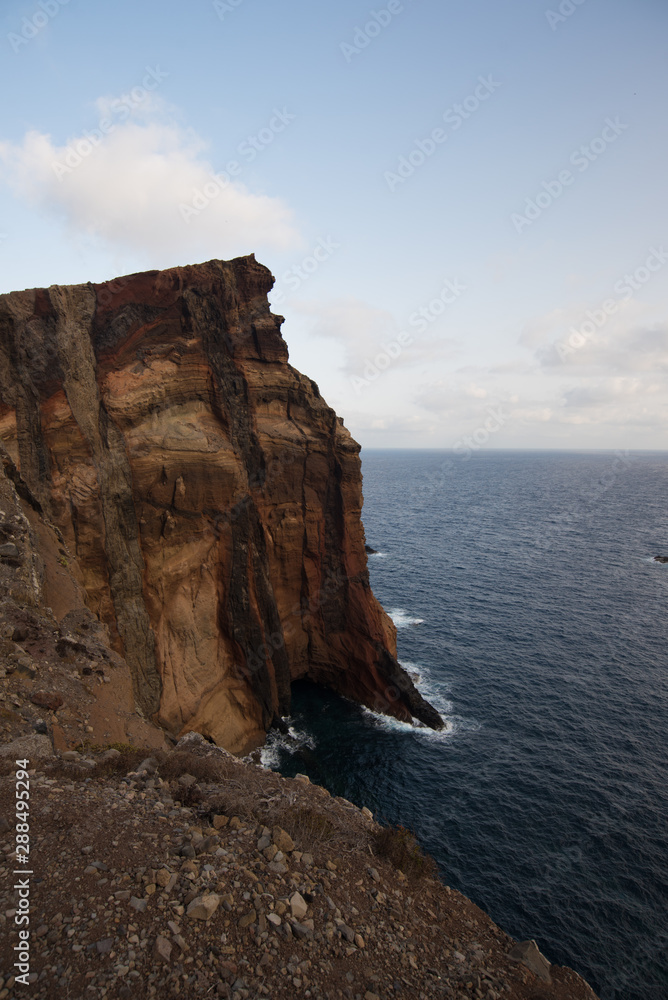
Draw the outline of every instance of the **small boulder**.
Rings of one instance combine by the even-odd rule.
[[[195,849],[196,855],[211,853],[220,843],[220,839],[216,834],[203,839],[194,845]]]
[[[513,961],[520,962],[523,964],[548,984],[552,982],[550,972],[551,964],[539,950],[535,940],[530,940],[517,943],[509,952],[508,957]]]
[[[18,659],[16,667],[16,672],[21,675],[33,679],[37,677],[37,669],[30,657],[23,656]]]
[[[287,873],[288,869],[286,865],[282,862],[278,862],[272,861],[267,866],[267,870],[272,874],[281,876]]]
[[[341,920],[337,920],[337,928],[340,934],[349,944],[353,944],[355,939],[355,931]]]
[[[31,694],[30,701],[35,705],[50,711],[57,711],[64,703],[63,698],[59,695],[53,692],[38,691]]]
[[[214,893],[196,896],[189,904],[186,911],[187,915],[193,919],[205,920],[209,920],[220,904],[220,896]]]
[[[313,928],[309,927],[306,923],[301,923],[294,919],[291,924],[292,931],[295,937],[299,939],[312,939],[314,935]]]
[[[146,757],[139,765],[136,770],[137,774],[150,773],[150,774],[155,773],[158,766],[158,761],[153,757]]]
[[[160,935],[156,939],[154,946],[154,954],[157,959],[168,964],[171,961],[172,945],[168,939]]]
[[[187,751],[195,754],[199,756],[215,756],[235,760],[234,756],[199,733],[191,731],[180,738],[174,749],[177,751]]]
[[[299,892],[295,892],[290,899],[290,907],[293,918],[298,921],[302,921],[308,912],[308,907],[303,897]]]
[[[197,778],[190,774],[186,773],[181,775],[178,779],[178,784],[183,787],[187,788],[191,787],[197,783]]]
[[[272,835],[272,839],[277,848],[285,854],[293,851],[295,846],[294,842],[288,833],[283,829],[279,827],[274,827]]]
[[[60,657],[65,658],[73,655],[77,653],[82,653],[86,654],[88,651],[85,645],[70,637],[63,636],[57,640],[55,645],[56,651]]]
[[[21,737],[9,743],[1,744],[0,749],[0,757],[6,757],[16,760],[25,758],[29,759],[32,768],[38,760],[54,757],[52,742],[48,736],[35,733],[27,736]]]

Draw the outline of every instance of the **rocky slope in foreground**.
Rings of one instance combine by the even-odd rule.
[[[32,290],[0,296],[0,432],[17,492],[15,523],[6,511],[1,525],[6,545],[0,575],[23,574],[31,606],[48,610],[46,625],[14,623],[14,609],[8,608],[6,638],[16,644],[25,631],[30,647],[6,647],[6,656],[46,659],[52,667],[70,640],[67,656],[103,679],[105,662],[129,669],[134,697],[142,713],[173,736],[195,729],[235,753],[260,743],[273,720],[290,712],[290,682],[305,677],[380,711],[437,728],[443,723],[396,662],[395,628],[370,591],[364,544],[359,448],[311,381],[290,366],[280,318],[271,314],[266,296],[274,283],[270,272],[251,257],[128,276],[109,283]],[[82,642],[83,631],[111,648],[106,655]],[[51,719],[64,739],[67,727],[57,715]],[[54,675],[46,687],[65,702],[69,692],[54,691]],[[25,571],[32,564],[41,566],[36,576]],[[103,705],[100,720],[113,716]]]
[[[571,970],[550,965],[532,942],[516,943],[471,902],[441,882],[401,834],[386,837],[369,812],[308,783],[306,778],[287,779],[236,759],[191,733],[170,753],[158,751],[150,758],[110,750],[93,758],[70,751],[56,760],[47,736],[23,738],[0,755],[0,815],[9,816],[14,806],[14,758],[29,754],[34,768],[31,778],[31,935],[29,985],[13,981],[16,896],[10,891],[15,863],[13,828],[0,817],[0,1000],[50,1000],[54,996],[132,1000],[174,997],[219,997],[250,1000],[300,997],[331,1000],[597,1000],[588,985]]]

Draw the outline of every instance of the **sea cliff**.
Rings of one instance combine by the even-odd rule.
[[[5,539],[18,550],[14,574],[22,565],[33,607],[49,610],[39,640],[56,648],[75,611],[87,619],[129,675],[136,711],[174,738],[192,729],[234,753],[261,743],[268,728],[290,712],[290,683],[304,677],[379,711],[439,729],[443,722],[397,663],[395,627],[370,591],[363,524],[360,449],[312,381],[291,367],[279,317],[271,313],[267,298],[273,275],[252,257],[129,275],[107,283],[34,289],[0,296],[0,438],[6,450],[4,467],[17,518],[29,518],[20,530],[5,518]],[[70,647],[70,656],[91,662],[78,621],[80,650]],[[64,746],[68,728],[54,716]],[[25,574],[26,564],[41,564],[38,575]]]

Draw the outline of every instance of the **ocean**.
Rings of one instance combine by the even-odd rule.
[[[654,555],[668,555],[668,453],[475,452],[468,457],[443,452],[362,451],[367,542],[378,552],[368,558],[373,591],[398,626],[398,657],[447,722],[441,734],[389,720],[307,683],[294,684],[290,736],[272,733],[262,755],[265,764],[288,776],[302,771],[334,793],[371,808],[377,817],[409,826],[438,864],[443,880],[472,899],[515,939],[535,938],[550,961],[577,969],[604,1000],[667,1000],[668,989],[668,566],[654,562]]]

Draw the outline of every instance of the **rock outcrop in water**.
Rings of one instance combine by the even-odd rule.
[[[193,729],[236,752],[260,741],[273,720],[289,712],[291,681],[306,677],[375,709],[440,729],[441,717],[419,694],[396,660],[396,631],[370,590],[361,513],[362,499],[359,448],[312,382],[290,366],[280,318],[271,314],[266,296],[274,283],[270,272],[250,257],[129,276],[107,283],[22,291],[0,296],[0,436],[18,471],[17,478],[62,538],[66,576],[110,634],[112,648],[130,664],[136,699],[143,711],[173,735]]]

